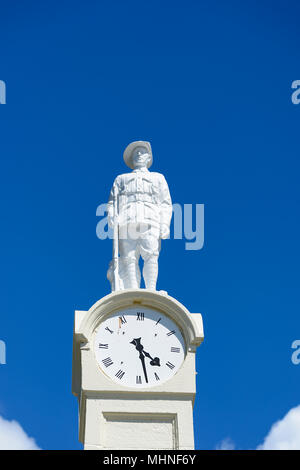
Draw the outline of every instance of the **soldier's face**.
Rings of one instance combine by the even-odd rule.
[[[134,168],[147,166],[148,161],[150,157],[149,153],[148,153],[146,148],[142,147],[137,147],[134,152],[132,158],[132,160]]]

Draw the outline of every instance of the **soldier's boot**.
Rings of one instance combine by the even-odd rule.
[[[156,256],[150,256],[144,260],[143,275],[146,289],[156,290],[156,286],[158,274],[158,257]]]
[[[130,288],[139,288],[138,276],[137,265],[136,260],[132,258],[123,258],[123,279],[124,287],[125,289]]]

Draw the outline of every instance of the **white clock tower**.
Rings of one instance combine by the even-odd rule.
[[[112,188],[108,205],[108,221],[113,230],[113,257],[107,275],[111,283],[112,293],[102,298],[87,311],[75,311],[73,350],[73,376],[72,391],[79,399],[79,438],[86,450],[140,449],[155,450],[194,449],[193,416],[193,407],[196,391],[195,353],[204,338],[201,314],[189,312],[183,305],[163,291],[157,291],[158,259],[162,239],[168,238],[172,213],[171,199],[167,183],[163,175],[149,171],[152,161],[152,150],[149,142],[140,141],[129,144],[124,153],[124,161],[134,171],[117,176]],[[145,289],[140,288],[141,276],[139,265],[140,255],[144,260],[143,273]]]
[[[194,449],[193,418],[193,405],[196,391],[195,352],[204,338],[201,314],[192,314],[179,302],[165,293],[141,289],[129,289],[109,294],[100,300],[87,311],[75,311],[73,358],[73,392],[79,399],[79,437],[85,449]]]

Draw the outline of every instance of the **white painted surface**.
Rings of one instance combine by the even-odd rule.
[[[117,176],[112,187],[107,208],[109,225],[113,228],[113,258],[109,266],[107,276],[111,284],[112,291],[116,291],[131,288],[140,288],[141,274],[139,266],[139,258],[142,257],[144,262],[143,273],[146,288],[156,290],[156,285],[158,273],[158,259],[161,246],[161,239],[168,238],[170,231],[170,223],[172,216],[172,203],[168,185],[163,174],[148,171],[152,161],[151,143],[143,141],[138,141],[130,143],[124,153],[124,159],[126,164],[134,170],[130,173],[125,173]]]
[[[193,449],[194,445],[192,408],[196,391],[195,384],[195,351],[203,339],[202,315],[189,313],[185,307],[176,300],[164,293],[140,289],[130,290],[114,292],[100,300],[88,312],[79,311],[75,313],[73,360],[73,393],[79,398],[80,414],[80,439],[84,444],[84,449]],[[101,325],[115,313],[137,307],[160,312],[176,325],[186,346],[185,359],[175,374],[163,383],[150,388],[143,387],[137,390],[136,386],[128,387],[116,382],[101,370],[95,356],[94,345],[96,330],[101,331]]]
[[[124,386],[140,389],[161,385],[177,373],[184,359],[186,349],[183,337],[176,324],[168,317],[161,312],[156,310],[138,306],[120,310],[107,317],[99,326],[95,333],[93,344],[96,359],[103,372],[113,381]]]
[[[105,447],[109,449],[117,449],[124,446],[134,449],[144,449],[149,447],[149,436],[154,435],[156,440],[153,444],[155,448],[160,447],[164,449],[174,448],[173,436],[175,433],[176,420],[174,415],[157,415],[141,413],[131,414],[108,413],[104,415],[105,423]]]

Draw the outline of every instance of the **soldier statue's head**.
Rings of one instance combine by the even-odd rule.
[[[123,155],[124,160],[127,166],[132,169],[143,168],[143,167],[148,168],[152,165],[152,161],[153,161],[151,145],[148,141],[136,141],[129,144],[126,148]]]

